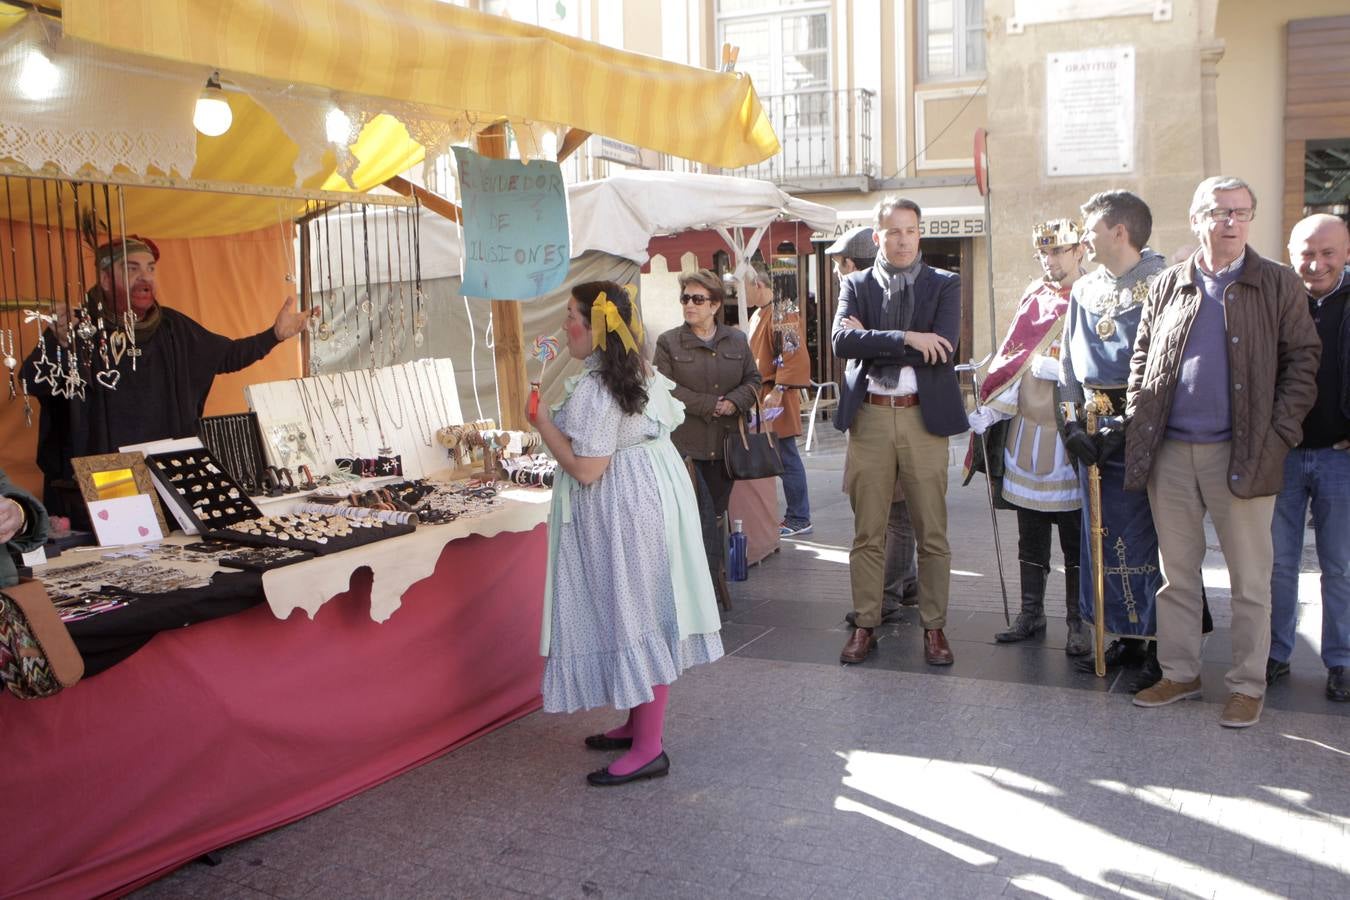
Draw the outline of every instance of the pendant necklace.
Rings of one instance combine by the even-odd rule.
[[[374,369],[357,373],[358,391],[360,386],[361,374],[365,374],[365,381],[366,391],[372,404],[380,440],[380,444],[377,449],[378,455],[387,456],[392,455],[392,449],[389,445],[384,431],[378,403],[371,385],[371,380]]]
[[[413,387],[407,368],[416,364],[410,363],[402,367],[404,378],[408,388],[409,401],[418,430],[418,436],[426,446],[431,446],[430,434],[427,423],[423,419],[422,411],[419,407],[417,389]]]
[[[371,376],[379,393],[380,398],[384,401],[386,414],[390,417],[392,428],[402,431],[406,424],[406,413],[401,392],[394,374],[395,367],[391,367],[371,372]],[[382,380],[379,376],[381,372],[388,372],[394,387],[395,396],[398,402],[399,420],[395,420],[392,408],[388,402]]]
[[[332,397],[324,383],[324,379],[333,376],[316,376],[314,380],[323,397],[324,401],[332,412],[334,423],[339,434],[347,447],[349,456],[355,457],[355,450],[349,410],[347,411],[348,423],[348,430],[344,433],[336,409],[343,404],[340,399]],[[320,410],[322,415],[322,406]]]

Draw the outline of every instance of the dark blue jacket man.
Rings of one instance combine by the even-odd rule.
[[[918,548],[919,609],[924,631],[925,658],[932,665],[949,665],[954,660],[943,632],[950,588],[950,551],[946,534],[946,488],[949,437],[967,430],[968,425],[953,361],[960,331],[960,289],[958,275],[926,266],[919,255],[921,209],[913,201],[887,196],[874,209],[873,238],[880,251],[872,268],[844,278],[832,335],[833,353],[847,362],[835,426],[849,435],[844,481],[855,517],[855,535],[849,557],[855,627],[841,654],[841,663],[861,663],[877,644],[872,631],[881,621],[886,526],[897,479],[901,483],[915,529]]]

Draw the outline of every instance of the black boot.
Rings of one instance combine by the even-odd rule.
[[[1048,568],[1039,564],[1020,561],[1021,585],[1021,611],[1012,624],[1009,630],[997,633],[995,637],[996,641],[1002,643],[1020,642],[1033,637],[1044,637],[1047,625],[1044,613],[1044,598]]]
[[[1162,671],[1157,656],[1157,648],[1156,641],[1150,641],[1147,646],[1145,659],[1139,673],[1128,687],[1129,693],[1137,693],[1155,685],[1162,679]]]
[[[1068,629],[1065,652],[1069,657],[1080,657],[1088,654],[1091,650],[1091,637],[1083,621],[1079,606],[1080,570],[1078,565],[1066,565],[1065,573],[1066,589],[1066,622]]]

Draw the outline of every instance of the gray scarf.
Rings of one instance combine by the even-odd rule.
[[[914,305],[914,293],[913,286],[923,266],[922,258],[917,258],[909,267],[899,268],[892,265],[879,253],[872,268],[873,276],[884,291],[881,320],[877,325],[878,330],[897,331],[907,331],[911,327]],[[868,373],[882,387],[892,389],[897,387],[902,366],[895,364],[873,365]]]

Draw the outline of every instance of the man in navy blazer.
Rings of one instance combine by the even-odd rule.
[[[834,427],[849,434],[844,482],[855,516],[855,534],[850,553],[850,574],[856,625],[840,656],[843,663],[861,663],[876,645],[874,629],[881,621],[886,526],[896,481],[900,480],[915,529],[918,548],[919,610],[924,632],[925,659],[932,665],[950,665],[954,659],[943,632],[949,598],[951,557],[947,536],[946,493],[949,437],[967,431],[968,423],[954,364],[960,329],[960,288],[958,275],[926,266],[919,255],[921,209],[912,200],[886,196],[874,209],[874,239],[880,251],[872,268],[849,275],[844,281],[831,335],[834,355],[848,361]]]

